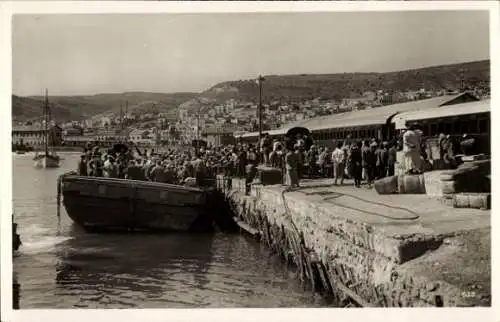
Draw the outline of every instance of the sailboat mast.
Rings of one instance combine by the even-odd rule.
[[[123,129],[122,122],[123,124],[123,109],[122,102],[120,102],[120,119],[119,117],[120,125],[120,129]]]
[[[49,105],[48,98],[48,90],[46,89],[45,101],[44,112],[44,120],[45,126],[44,124],[45,144],[45,155],[48,156],[48,114],[48,107],[49,109],[48,103]]]
[[[128,100],[126,100],[125,105],[125,112],[127,115],[128,111]],[[122,131],[123,129],[123,123],[122,124]],[[123,119],[121,120],[123,121]]]

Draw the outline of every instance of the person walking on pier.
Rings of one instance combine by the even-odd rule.
[[[310,150],[305,153],[305,163],[307,163],[308,167],[308,177],[311,178],[315,176],[316,176],[318,167],[318,152],[315,146],[314,145],[310,147]],[[300,147],[299,145],[299,149],[303,149]]]
[[[362,166],[365,173],[365,178],[369,187],[370,189],[374,179],[374,175],[376,164],[375,153],[376,143],[369,144],[369,141],[365,141],[362,150]]]
[[[238,159],[237,157],[238,163],[238,176],[240,177],[244,177],[245,175],[245,167],[247,163],[247,151],[244,150],[246,149],[240,148],[238,152]]]
[[[387,169],[387,176],[393,176],[395,172],[395,165],[397,158],[397,141],[395,140],[394,139],[388,150]]]
[[[293,188],[294,187],[299,187],[299,181],[298,166],[299,162],[298,157],[298,147],[290,146],[285,157],[286,174],[287,180],[287,184]]]
[[[446,140],[446,136],[444,133],[440,133],[438,138],[439,156],[439,160],[444,161],[444,157],[446,152],[446,146],[445,148]]]
[[[328,147],[324,147],[319,154],[317,164],[322,177],[324,178],[328,177],[327,169],[328,161],[330,155]]]
[[[240,162],[239,159],[239,155],[237,147],[233,147],[232,150],[231,156],[232,164],[232,175],[237,177],[241,177],[243,175],[238,171],[240,170],[239,167]]]
[[[272,167],[280,169],[282,168],[282,164],[283,154],[282,147],[280,142],[275,142],[273,147],[273,151],[271,152],[269,157],[271,164]]]
[[[349,163],[352,143],[352,142],[349,135],[344,141],[341,149],[344,153],[344,178],[349,178],[350,176],[350,168]]]
[[[444,162],[447,168],[452,169],[456,167],[455,152],[456,151],[453,140],[452,139],[449,134],[445,136],[444,143],[443,142],[444,148]]]
[[[292,147],[292,152],[293,150],[296,155],[297,163],[296,168],[297,166],[297,174],[299,179],[303,177],[305,170],[304,172],[305,166],[305,156],[304,152],[303,152],[300,144],[298,143],[297,143]]]
[[[263,156],[262,162],[266,165],[269,165],[269,154],[271,151],[271,147],[272,143],[268,133],[265,133],[263,137],[261,139],[260,146],[260,150]]]
[[[350,169],[350,173],[354,180],[354,186],[359,188],[361,184],[362,174],[362,155],[361,151],[362,143],[361,141],[356,144],[351,145],[351,150],[349,158]]]
[[[362,180],[367,180],[367,163],[365,160],[365,155],[369,149],[369,141],[365,140],[366,141],[362,141],[361,151],[362,159],[362,177],[361,175]]]
[[[270,166],[274,168],[276,168],[278,167],[277,162],[278,155],[277,152],[277,148],[275,144],[273,147],[273,150],[270,152],[269,157]]]
[[[377,156],[376,165],[377,169],[376,178],[378,179],[386,177],[387,173],[388,161],[388,143],[386,142],[382,142],[376,152],[376,158]]]
[[[339,141],[340,142],[337,142],[335,150],[332,153],[332,159],[334,175],[334,185],[337,185],[337,180],[340,180],[340,185],[343,185],[344,178],[345,158],[345,153],[343,149],[342,150],[343,143]]]

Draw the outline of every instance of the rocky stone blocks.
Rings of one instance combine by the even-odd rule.
[[[239,218],[258,232],[262,242],[286,260],[294,262],[299,268],[301,278],[315,289],[330,293],[340,301],[347,297],[364,306],[389,306],[393,307],[436,306],[443,300],[445,305],[452,305],[453,301],[443,297],[444,292],[430,285],[428,281],[416,279],[404,269],[402,265],[421,255],[428,250],[437,248],[443,240],[433,236],[389,236],[381,229],[359,222],[347,220],[335,214],[348,210],[331,205],[327,207],[298,192],[283,193],[284,187],[269,187],[259,184],[253,184],[250,196],[236,190],[229,194],[233,210]]]

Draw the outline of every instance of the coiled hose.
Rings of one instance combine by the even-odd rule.
[[[334,202],[332,203],[340,207],[357,211],[365,213],[370,215],[382,217],[387,219],[396,220],[415,220],[421,217],[419,214],[407,208],[390,205],[385,203],[368,200],[352,194],[343,192],[338,192],[334,191],[333,193],[337,194],[336,196],[328,197],[323,200],[332,200],[343,196],[347,196],[364,202],[376,205],[382,206],[393,209],[405,211],[413,215],[410,217],[395,217],[365,210],[354,207],[349,206]],[[294,189],[288,186],[282,193],[282,198],[286,208],[289,213],[289,209],[286,202],[285,195],[286,192],[295,191],[301,191],[301,188]],[[331,185],[322,185],[325,186],[331,187]],[[303,187],[304,189],[310,187]]]

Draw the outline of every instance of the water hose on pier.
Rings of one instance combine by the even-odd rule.
[[[293,187],[289,186],[283,190],[282,193],[282,198],[285,209],[286,216],[290,222],[292,227],[296,234],[298,234],[300,237],[300,232],[298,228],[292,218],[290,210],[286,201],[285,194],[286,192],[295,191],[295,190]],[[300,242],[302,246],[304,243],[303,239],[301,238]]]
[[[307,257],[307,251],[305,243],[303,236],[294,221],[290,210],[286,201],[285,194],[287,192],[293,191],[295,190],[292,186],[288,186],[282,191],[281,195],[285,210],[285,216],[289,221],[293,231],[290,242],[297,261],[301,277],[309,275],[311,281],[311,285],[314,293],[315,285],[314,278],[310,261]]]
[[[412,215],[408,217],[396,217],[382,214],[353,207],[352,207],[334,202],[330,202],[340,207],[357,211],[365,213],[370,215],[377,216],[392,220],[415,220],[421,217],[419,214],[407,208],[394,206],[380,202],[377,202],[370,200],[365,199],[352,194],[346,193],[338,193],[338,195],[330,197],[325,198],[325,200],[332,200],[343,196],[347,196],[360,201],[375,205],[383,206],[391,209],[405,211]]]

